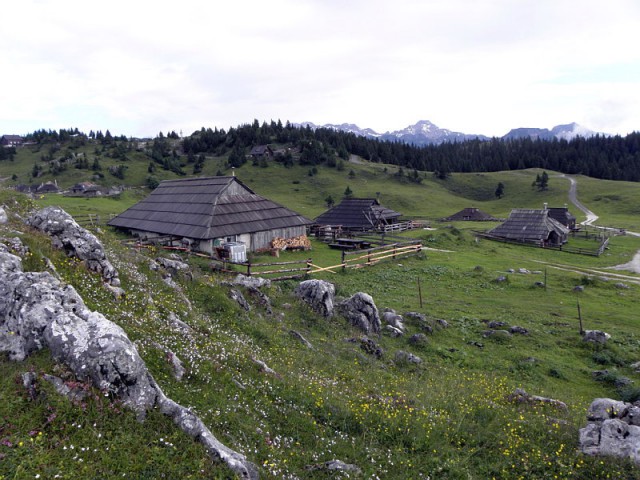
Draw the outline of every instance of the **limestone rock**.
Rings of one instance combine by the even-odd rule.
[[[73,287],[63,285],[48,272],[23,272],[20,258],[7,252],[0,252],[0,353],[8,353],[11,360],[22,360],[33,351],[48,348],[55,360],[67,366],[79,380],[91,382],[95,387],[118,396],[125,406],[135,411],[142,421],[147,410],[159,405],[161,411],[170,416],[180,428],[203,444],[212,458],[223,461],[242,479],[257,479],[257,470],[243,455],[230,449],[218,441],[197,416],[165,396],[124,331],[101,314],[89,310]]]
[[[313,279],[301,282],[295,289],[294,294],[309,305],[312,310],[326,318],[332,317],[334,313],[335,288],[333,284],[322,280]]]
[[[381,322],[378,310],[371,296],[362,292],[358,292],[348,299],[342,302],[338,305],[339,313],[343,316],[354,326],[362,330],[365,334],[374,333],[380,333],[381,327]]]
[[[348,474],[361,475],[361,469],[355,465],[346,463],[340,460],[332,460],[320,464],[310,465],[306,466],[305,468],[310,471],[330,471],[345,472],[347,476],[348,479],[351,476]]]
[[[232,282],[233,284],[248,287],[258,288],[267,287],[267,288],[271,286],[271,281],[267,279],[253,276],[249,277],[245,275],[238,274]]]
[[[382,314],[382,321],[387,325],[392,327],[396,330],[400,332],[400,334],[404,333],[405,329],[404,320],[402,316],[397,314],[394,310],[389,309],[385,309],[385,310]]]
[[[419,357],[409,352],[404,351],[400,350],[395,353],[395,362],[399,364],[413,364],[417,365],[422,363],[422,359]]]
[[[590,342],[594,343],[605,344],[609,340],[611,336],[607,333],[602,331],[596,330],[586,330],[583,335],[583,342]]]
[[[242,308],[246,311],[250,311],[251,309],[250,305],[248,303],[243,295],[239,290],[232,288],[229,292],[229,297],[237,303]]]
[[[78,225],[70,215],[58,207],[46,207],[30,216],[26,221],[27,224],[52,236],[52,242],[55,247],[65,250],[69,256],[73,256],[85,262],[89,270],[99,273],[106,282],[114,286],[120,286],[120,281],[116,270],[107,258],[101,242],[91,233]]]
[[[6,212],[3,207],[0,207],[0,224],[6,224],[8,221],[8,217]]]
[[[411,336],[408,341],[410,345],[418,346],[422,346],[428,344],[428,336],[423,333],[419,333]]]
[[[587,412],[587,425],[580,430],[579,441],[580,448],[583,453],[591,455],[603,455],[624,458],[629,458],[638,464],[640,464],[640,419],[640,408],[624,402],[606,398],[597,398],[592,403]]]

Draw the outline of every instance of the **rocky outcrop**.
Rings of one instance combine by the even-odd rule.
[[[156,406],[164,413],[170,416],[181,429],[202,443],[213,458],[224,462],[241,478],[250,479],[257,478],[256,468],[245,457],[220,443],[195,414],[166,397],[148,370],[133,344],[122,329],[99,313],[90,311],[73,287],[64,285],[48,272],[23,272],[20,258],[8,252],[4,246],[0,250],[0,352],[7,353],[12,360],[21,360],[36,350],[48,348],[55,360],[66,365],[80,381],[90,381],[96,388],[121,399],[124,405],[136,412],[140,420],[144,419],[146,411]]]
[[[3,207],[0,207],[0,225],[5,224],[8,222],[8,217],[6,212]]]
[[[26,220],[27,224],[52,236],[52,242],[55,247],[65,250],[69,256],[73,256],[85,262],[89,270],[99,273],[107,283],[117,287],[120,283],[117,271],[107,258],[102,244],[94,235],[78,225],[70,215],[58,207],[47,207],[34,213]]]
[[[579,445],[582,452],[591,455],[601,455],[625,458],[629,458],[640,465],[640,408],[631,404],[606,398],[598,398],[593,401],[587,412],[588,425],[580,430],[579,437]]]
[[[378,310],[371,296],[362,292],[358,292],[348,299],[340,303],[338,306],[339,313],[347,319],[354,326],[361,330],[366,334],[375,333],[380,333],[381,327],[381,321]]]
[[[335,288],[333,284],[322,280],[313,279],[301,282],[296,288],[294,294],[310,306],[312,310],[326,318],[332,317],[334,313],[334,306]]]
[[[610,339],[610,335],[605,332],[597,330],[586,330],[583,335],[583,341],[588,342],[600,344],[604,344]]]
[[[267,288],[271,286],[271,281],[268,279],[252,276],[251,277],[239,274],[233,279],[232,283],[235,285],[239,285],[244,287],[248,287],[257,288],[267,287]]]
[[[395,310],[387,308],[383,311],[382,316],[382,320],[387,326],[391,327],[401,335],[401,334],[405,333],[405,328],[404,321],[403,317],[395,312]]]

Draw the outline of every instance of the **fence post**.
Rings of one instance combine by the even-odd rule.
[[[247,276],[250,277],[251,277],[251,264],[250,260],[248,261],[247,262]]]
[[[342,250],[341,255],[341,259],[342,267],[343,271],[346,270],[345,256],[345,252],[346,251]]]

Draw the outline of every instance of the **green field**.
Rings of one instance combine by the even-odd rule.
[[[313,218],[324,211],[327,194],[338,201],[348,185],[357,197],[379,197],[383,204],[406,215],[429,220],[433,229],[408,231],[405,235],[422,240],[426,248],[420,255],[382,262],[372,267],[317,275],[335,284],[340,298],[362,291],[370,294],[379,308],[425,313],[429,327],[408,319],[406,335],[396,338],[385,333],[371,338],[385,351],[379,359],[360,348],[360,334],[339,317],[323,320],[293,298],[296,281],[283,281],[267,289],[273,313],[253,302],[250,314],[228,299],[228,277],[213,273],[205,259],[184,257],[194,268],[194,279],[175,277],[194,309],[188,310],[182,294],[166,285],[145,259],[163,252],[134,252],[119,244],[123,236],[101,227],[100,236],[121,276],[128,298],[116,303],[95,276],[50,247],[49,240],[26,230],[15,218],[2,235],[19,235],[33,251],[24,268],[44,271],[46,257],[52,261],[63,280],[75,286],[90,308],[101,312],[126,330],[164,391],[175,400],[192,408],[223,443],[241,452],[259,466],[262,478],[348,478],[308,467],[336,458],[359,467],[362,478],[399,479],[640,478],[640,469],[617,459],[586,457],[577,452],[578,430],[586,424],[586,408],[595,397],[640,399],[639,374],[630,366],[640,358],[640,327],[637,316],[640,275],[607,268],[628,262],[640,248],[640,236],[614,236],[603,256],[593,257],[497,243],[477,238],[474,232],[496,224],[439,222],[441,218],[473,205],[495,216],[505,218],[513,207],[536,208],[567,204],[568,180],[550,172],[549,190],[540,192],[530,187],[539,170],[479,174],[453,174],[445,181],[424,172],[421,185],[394,176],[395,167],[363,162],[347,164],[343,171],[323,167],[311,177],[307,168],[270,164],[266,169],[246,164],[234,173],[258,193]],[[140,425],[131,413],[97,394],[81,405],[70,403],[41,381],[42,396],[32,401],[21,386],[19,375],[27,371],[64,373],[43,351],[21,363],[0,361],[0,478],[233,478],[226,469],[210,461],[202,448],[155,411]],[[598,223],[639,231],[639,185],[577,177],[579,200],[601,217]],[[74,215],[119,213],[144,195],[133,189],[116,198],[80,199],[52,195],[36,199],[38,205],[58,204]],[[340,263],[340,253],[315,240],[311,252],[283,253],[280,258],[254,257],[254,262],[312,258],[315,265],[326,266]],[[517,388],[566,402],[568,409],[513,403],[508,397]],[[601,329],[613,335],[606,347],[583,343],[579,334],[578,303],[585,329]],[[167,361],[157,345],[169,348],[183,360],[189,373],[181,383],[172,378]],[[528,335],[485,335],[491,321],[526,328]],[[2,190],[0,202],[23,215],[31,202]],[[173,330],[167,320],[174,313],[195,329],[189,336]],[[420,365],[406,363],[395,356],[399,349],[421,357]],[[224,166],[221,159],[209,159],[202,174],[213,174]],[[262,360],[279,375],[263,374],[253,359]],[[314,347],[310,349],[293,338],[291,330],[301,333]],[[494,193],[498,181],[505,185],[505,197],[496,200]],[[615,386],[625,377],[635,382],[623,389]],[[411,344],[410,336],[424,332],[427,338]],[[601,381],[592,377],[595,370],[608,370]],[[580,222],[580,212],[569,206]]]

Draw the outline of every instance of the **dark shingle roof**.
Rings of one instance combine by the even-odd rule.
[[[551,232],[555,232],[562,237],[566,237],[570,231],[566,227],[555,220],[548,215],[548,210],[528,209],[513,209],[508,218],[505,222],[488,232],[489,234],[509,239],[524,241],[537,241],[546,240]]]
[[[475,207],[468,207],[450,216],[443,219],[443,220],[448,221],[494,221],[498,220],[498,219],[482,211]]]
[[[549,216],[564,225],[567,226],[575,225],[576,219],[574,215],[570,213],[567,207],[548,207]]]
[[[235,177],[206,177],[164,181],[146,198],[110,221],[111,226],[147,231],[165,235],[172,235],[197,239],[211,239],[226,236],[284,228],[308,225],[311,221],[291,210],[256,194]]]
[[[353,198],[341,200],[342,202],[316,218],[315,223],[322,225],[340,225],[346,228],[370,228],[381,222],[388,223],[398,218],[401,214],[383,206],[376,199],[366,198],[362,199]]]

